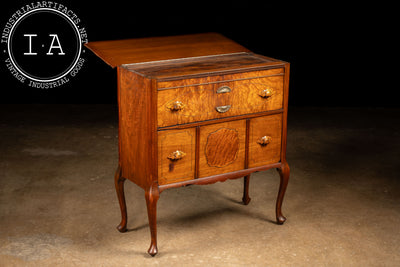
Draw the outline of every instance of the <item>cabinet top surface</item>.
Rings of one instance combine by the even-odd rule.
[[[143,63],[125,64],[123,67],[140,75],[153,79],[167,80],[194,77],[198,77],[212,75],[226,74],[256,70],[283,67],[285,62],[266,57],[249,52],[241,52],[237,53],[226,54],[207,56],[186,58],[169,60],[156,61]]]
[[[163,37],[154,37],[133,39],[89,42],[85,45],[99,57],[108,64],[113,67],[119,66],[125,64],[139,63],[146,62],[186,58],[235,53],[242,52],[250,52],[249,50],[229,39],[217,33],[204,33],[198,34]]]

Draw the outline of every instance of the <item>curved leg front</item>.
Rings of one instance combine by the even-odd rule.
[[[127,221],[127,214],[125,198],[124,191],[124,183],[126,179],[122,177],[122,170],[120,166],[119,165],[116,171],[114,181],[115,179],[115,185],[121,211],[121,221],[117,228],[120,232],[124,232],[126,231]]]
[[[145,195],[146,200],[149,223],[149,224],[151,236],[151,242],[150,247],[148,251],[149,254],[154,257],[158,252],[157,243],[157,231],[156,218],[157,202],[159,198],[159,192],[158,187],[157,185],[153,185],[149,190],[146,190]]]
[[[289,165],[285,162],[284,164],[283,162],[281,167],[277,169],[280,175],[280,183],[278,195],[276,205],[276,219],[278,224],[283,224],[286,220],[286,219],[282,214],[281,208],[287,186],[288,185],[290,170]]]
[[[249,187],[250,175],[244,177],[244,187],[243,196],[242,200],[244,205],[248,205],[251,199],[249,196]]]

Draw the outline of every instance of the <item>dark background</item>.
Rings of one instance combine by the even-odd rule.
[[[315,106],[398,107],[395,59],[398,30],[395,30],[395,6],[359,5],[350,6],[348,2],[329,4],[311,4],[270,1],[248,2],[212,2],[188,1],[175,4],[169,1],[158,2],[154,1],[113,1],[100,2],[68,1],[59,1],[78,15],[87,31],[89,41],[105,40],[211,32],[218,32],[230,38],[256,53],[290,62],[291,66],[290,91],[289,106]],[[77,76],[64,86],[46,90],[33,88],[20,84],[7,70],[4,62],[0,64],[0,76],[1,80],[0,103],[34,103],[53,104],[70,103],[77,104],[116,103],[116,72],[86,49],[84,56],[86,63]],[[22,6],[33,1],[9,1],[0,9],[0,25],[2,30],[9,17]],[[6,57],[2,51],[2,62]]]

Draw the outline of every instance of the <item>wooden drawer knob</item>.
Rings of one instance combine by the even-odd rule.
[[[167,158],[171,160],[172,161],[180,160],[181,159],[185,156],[186,156],[186,153],[182,151],[176,150],[178,151],[175,151],[170,154],[169,154]]]
[[[263,98],[268,98],[272,96],[274,92],[273,93],[273,89],[269,88],[267,88],[259,92],[259,96]]]
[[[183,109],[184,105],[183,103],[179,101],[177,101],[170,103],[168,106],[168,108],[172,111],[178,111]]]
[[[271,142],[272,138],[269,136],[265,136],[261,137],[261,138],[257,140],[257,143],[261,145],[261,146],[265,146],[269,144]]]

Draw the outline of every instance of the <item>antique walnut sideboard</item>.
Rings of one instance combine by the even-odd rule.
[[[276,167],[280,175],[280,185],[276,205],[276,218],[278,224],[283,224],[286,220],[281,211],[282,203],[289,177],[289,167],[286,161],[286,146],[289,70],[289,63],[256,54],[216,32],[168,37],[160,37],[107,41],[91,42],[85,45],[112,67],[117,67],[118,80],[119,128],[119,164],[115,176],[115,185],[123,219],[117,228],[121,232],[126,231],[127,215],[123,183],[127,179],[144,189],[151,235],[151,243],[148,253],[153,256],[157,253],[156,206],[160,193],[165,189],[194,184],[202,185],[244,177],[243,203],[247,205],[250,200],[248,193],[250,174]]]

